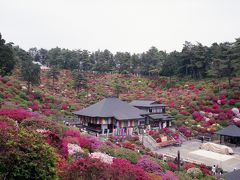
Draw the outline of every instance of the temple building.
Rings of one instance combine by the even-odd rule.
[[[145,123],[145,116],[147,112],[139,109],[127,103],[120,100],[116,97],[107,97],[99,102],[81,110],[74,112],[74,114],[78,116],[80,123],[89,131],[101,134],[107,134],[111,133],[114,135],[121,135],[123,136],[128,135],[132,135],[135,128],[138,128],[139,124]]]

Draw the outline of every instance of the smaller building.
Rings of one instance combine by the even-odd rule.
[[[165,113],[165,108],[166,106],[157,101],[147,100],[134,100],[129,104],[131,105],[147,112],[150,114],[155,113]]]
[[[223,179],[228,180],[239,180],[240,178],[240,169],[236,170],[235,170],[231,172],[227,173],[222,176]]]
[[[221,130],[217,131],[216,134],[220,136],[220,144],[224,143],[227,144],[225,143],[236,144],[234,145],[239,146],[240,144],[240,128],[238,126],[234,125],[230,125],[226,127]]]
[[[169,127],[171,127],[172,123],[172,120],[174,120],[174,118],[166,113],[166,105],[159,102],[160,101],[146,100],[134,100],[129,104],[137,108],[146,112],[145,125],[148,125],[150,130],[155,129],[159,129]]]

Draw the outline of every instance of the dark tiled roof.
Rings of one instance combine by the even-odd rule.
[[[94,117],[114,117],[114,118],[119,120],[136,119],[142,119],[146,112],[143,111],[138,109],[138,108],[132,106],[127,103],[122,101],[115,97],[107,97],[99,102],[81,110],[74,112],[74,114],[83,116]]]
[[[224,128],[223,129],[216,132],[216,134],[227,136],[238,137],[240,137],[240,128],[235,125],[229,125],[228,127]]]
[[[240,169],[236,170],[235,170],[224,175],[223,176],[224,179],[229,180],[239,180],[240,178]]]
[[[158,107],[165,106],[165,105],[160,103],[156,101],[148,100],[133,100],[133,101],[129,103],[131,105],[137,107]]]
[[[173,117],[166,114],[152,114],[148,115],[149,117],[155,120],[160,119],[164,121],[170,121],[174,119]]]

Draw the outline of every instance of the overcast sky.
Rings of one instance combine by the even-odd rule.
[[[108,49],[113,52],[120,51],[125,51],[138,53],[148,50],[151,46],[155,46],[159,49],[168,51],[181,50],[183,44],[186,40],[194,43],[198,41],[206,45],[210,45],[214,42],[234,41],[236,37],[240,37],[240,0],[0,0],[0,31],[6,40],[14,43],[27,50],[31,47],[45,48],[49,49],[58,46],[63,48],[76,49],[86,49],[91,51]]]

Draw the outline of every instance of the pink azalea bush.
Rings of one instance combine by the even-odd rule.
[[[178,180],[178,179],[174,174],[172,171],[165,171],[167,172],[162,175],[162,180]]]
[[[148,156],[144,156],[140,158],[139,157],[137,164],[137,166],[141,167],[141,168],[150,173],[153,173],[157,175],[161,175],[162,174],[162,170],[160,166],[155,162],[151,160],[150,160]]]

